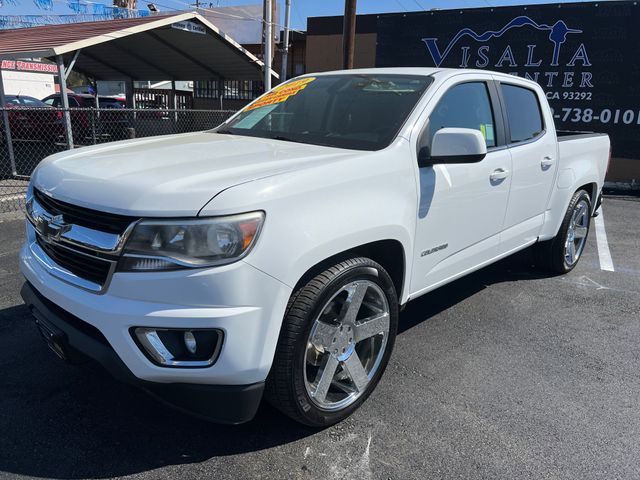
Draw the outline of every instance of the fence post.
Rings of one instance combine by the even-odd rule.
[[[97,144],[96,137],[96,121],[95,115],[96,117],[96,109],[93,108],[92,107],[90,111],[91,115],[91,128],[93,145]]]
[[[6,101],[5,96],[3,79],[1,69],[0,72],[0,108],[2,108],[3,126],[4,124],[5,137],[12,175],[16,177],[17,172],[10,126],[9,122],[9,118],[6,106]]]
[[[173,119],[174,123],[174,133],[178,133],[178,114],[177,107],[178,109],[177,101],[176,88],[176,84],[175,80],[171,80],[171,93],[170,97],[171,107],[174,111]]]

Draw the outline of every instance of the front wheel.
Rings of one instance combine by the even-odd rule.
[[[393,282],[383,267],[368,258],[359,257],[349,259],[336,264],[310,280],[292,295],[285,316],[271,372],[267,381],[266,396],[270,403],[293,419],[310,426],[326,426],[339,422],[355,411],[373,391],[386,368],[395,340],[398,318],[398,302]]]
[[[562,274],[570,272],[577,264],[585,247],[591,221],[591,202],[589,194],[583,190],[578,190],[572,197],[557,236],[550,240],[537,245],[537,252],[538,263],[547,270]]]

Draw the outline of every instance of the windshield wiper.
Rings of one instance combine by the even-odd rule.
[[[215,133],[224,134],[244,136],[273,139],[276,140],[291,142],[296,143],[305,143],[305,142],[281,135],[269,136],[264,136],[260,135],[250,134],[250,131],[244,134],[233,131],[229,129],[223,129],[219,130],[216,130]]]
[[[296,143],[304,143],[304,142],[285,136],[279,135],[274,136],[268,137],[271,139],[285,141]]]

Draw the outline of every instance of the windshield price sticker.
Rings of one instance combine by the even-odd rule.
[[[316,79],[315,77],[309,77],[284,84],[273,89],[273,90],[256,102],[246,107],[243,111],[247,111],[266,106],[278,104],[284,102],[289,98],[297,94],[305,88],[310,83]]]
[[[488,144],[493,144],[495,140],[494,135],[493,125],[491,124],[481,124],[479,128],[485,140]]]

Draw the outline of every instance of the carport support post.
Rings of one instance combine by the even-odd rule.
[[[174,110],[174,130],[178,131],[177,130],[178,117],[177,108],[178,108],[177,103],[176,88],[176,84],[175,80],[171,80],[171,91],[172,107]]]
[[[12,175],[16,177],[17,173],[15,159],[8,115],[6,108],[6,102],[3,79],[2,76],[2,72],[0,69],[0,108],[2,108],[3,125],[4,125],[6,145],[11,168]]]
[[[131,109],[135,109],[134,98],[134,82],[132,78],[127,78],[125,84],[125,103],[127,108]]]
[[[127,78],[125,81],[125,104],[127,109],[133,109],[129,113],[129,120],[132,127],[130,127],[130,138],[135,138],[135,126],[134,124],[137,117],[135,110],[135,103],[134,80],[131,78]]]
[[[218,77],[217,82],[218,96],[220,100],[220,110],[224,110],[223,105],[223,98],[225,93],[224,84],[224,80],[222,77]]]
[[[56,59],[58,68],[58,73],[60,81],[60,87],[64,121],[68,147],[70,149],[74,149],[73,136],[69,107],[68,95],[67,94],[66,80],[67,80],[63,57],[62,55],[57,55]]]

